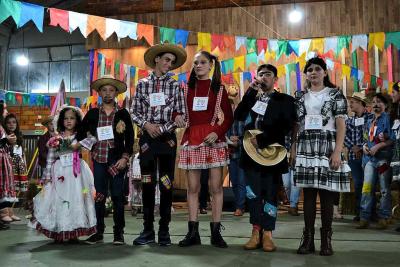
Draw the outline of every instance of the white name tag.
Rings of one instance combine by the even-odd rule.
[[[17,145],[13,147],[13,153],[17,155],[22,156],[22,147]]]
[[[165,95],[162,93],[154,93],[150,94],[150,106],[152,107],[161,106],[165,105]]]
[[[61,155],[60,156],[61,165],[64,167],[72,166],[73,164],[73,153],[69,153]]]
[[[394,124],[392,128],[394,130],[398,129],[400,125],[400,119],[399,121],[398,119],[394,121]]]
[[[266,105],[268,104],[261,101],[257,101],[255,105],[252,108],[253,111],[260,115],[265,115],[266,110],[268,105]]]
[[[321,130],[322,128],[322,116],[320,115],[306,115],[305,120],[305,129],[308,130]]]
[[[193,111],[203,111],[207,110],[209,97],[194,97],[193,102]]]
[[[107,140],[114,139],[113,131],[112,126],[105,126],[103,127],[98,127],[97,130],[98,140],[101,141]]]
[[[365,121],[364,123],[364,118],[356,118],[355,121],[355,126],[359,126],[364,125]]]

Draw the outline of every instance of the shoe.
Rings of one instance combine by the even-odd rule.
[[[75,239],[70,239],[68,240],[68,244],[79,244],[80,242],[78,238],[73,238]]]
[[[220,222],[210,222],[211,238],[211,244],[216,247],[221,248],[227,248],[228,246],[227,244],[222,237],[220,231],[221,233],[221,227],[223,231],[225,229],[221,224]]]
[[[93,244],[99,243],[103,243],[104,241],[103,235],[101,234],[95,233],[97,234],[94,234],[87,239],[86,238],[85,243],[92,245]]]
[[[272,252],[277,250],[275,249],[277,249],[272,240],[272,231],[264,231],[263,233],[262,242],[262,246],[264,251],[267,252]]]
[[[323,256],[329,256],[333,255],[333,251],[331,243],[332,237],[332,229],[326,229],[322,228],[320,229],[321,239],[321,246],[320,255]]]
[[[360,221],[360,217],[358,215],[354,217],[353,220],[355,222],[359,222]]]
[[[339,214],[341,213],[336,213],[334,214],[333,215],[333,219],[343,219],[343,215]]]
[[[169,231],[159,231],[158,234],[158,244],[161,246],[169,246],[171,245],[171,241]]]
[[[3,222],[8,223],[12,222],[13,221],[11,217],[9,215],[8,208],[4,208],[0,210],[0,218]]]
[[[20,218],[14,214],[13,210],[12,208],[8,208],[8,213],[9,217],[13,220],[11,221],[21,221],[21,218]]]
[[[261,239],[262,241],[261,233],[260,231],[254,228],[253,228],[251,237],[250,238],[248,242],[244,245],[244,249],[247,250],[254,250],[259,248],[262,246]]]
[[[188,224],[188,232],[183,240],[182,240],[177,244],[181,247],[187,247],[195,245],[199,245],[201,244],[201,240],[199,234],[198,227],[199,229],[199,222],[189,221]]]
[[[244,213],[242,209],[236,209],[235,213],[234,211],[234,216],[239,216],[237,217],[243,216]]]
[[[114,233],[114,236],[113,245],[118,246],[123,245],[125,244],[124,239],[123,232],[117,232],[119,233]]]
[[[387,229],[388,225],[387,224],[386,219],[380,219],[378,220],[377,229],[382,230],[383,230]]]
[[[400,227],[397,227],[395,230],[395,231],[400,232]]]
[[[296,207],[289,207],[288,211],[288,215],[289,214],[292,216],[298,216],[300,215],[298,211],[298,208]]]
[[[9,225],[5,223],[0,220],[0,230],[6,230],[10,228],[10,226]]]
[[[297,254],[310,254],[315,252],[314,237],[315,229],[314,231],[314,228],[307,229],[309,228],[304,228],[303,230],[303,234],[302,236],[300,245],[297,251]]]
[[[155,243],[155,234],[154,230],[143,230],[140,234],[140,236],[136,238],[133,242],[134,245],[144,245],[148,244]]]
[[[200,208],[200,214],[207,214],[207,210],[204,208]]]
[[[391,225],[395,223],[395,220],[391,217],[386,219],[386,223],[387,225]]]
[[[357,229],[367,229],[369,226],[369,222],[366,220],[364,220],[360,219],[359,224],[356,228]]]

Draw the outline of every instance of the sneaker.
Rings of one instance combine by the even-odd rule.
[[[207,209],[203,208],[200,208],[200,214],[207,214]]]
[[[114,233],[114,236],[113,245],[120,246],[118,245],[123,245],[125,244],[124,239],[124,237],[122,233]]]
[[[167,231],[159,231],[158,234],[158,244],[161,246],[169,246],[171,245],[171,241],[169,232]]]
[[[379,219],[377,226],[377,229],[382,230],[383,230],[387,229],[388,225],[387,224],[386,219]]]
[[[358,229],[367,229],[369,226],[369,222],[365,220],[360,219],[362,220],[359,221],[359,225],[355,228]]]
[[[133,242],[134,245],[144,245],[148,244],[155,243],[155,234],[154,230],[143,230],[140,234],[140,236],[136,238]]]
[[[288,211],[288,215],[289,214],[292,216],[298,216],[300,215],[298,211],[298,208],[296,207],[289,207]]]
[[[98,243],[103,243],[104,241],[103,235],[101,234],[95,233],[97,234],[94,234],[87,239],[86,238],[85,243],[92,245]]]

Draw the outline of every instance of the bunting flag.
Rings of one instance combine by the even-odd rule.
[[[243,72],[245,69],[245,57],[243,56],[239,56],[234,58],[234,65],[233,67],[234,71],[235,71],[239,69],[241,69]]]
[[[226,60],[222,61],[222,72],[225,74],[230,73],[234,71],[234,59],[228,59],[230,60]]]
[[[310,46],[310,49],[308,50],[315,51],[316,51],[322,54],[324,51],[324,38],[316,38],[312,39]]]
[[[47,106],[45,107],[50,107],[52,102],[53,104],[57,100],[56,97],[46,95],[31,93],[24,93],[12,91],[0,91],[0,99],[5,101],[6,104],[15,105],[19,105],[35,107],[41,106],[42,107]],[[80,98],[69,97],[65,98],[67,102],[72,103],[76,103],[77,107],[80,102]],[[61,102],[64,103],[64,101]]]
[[[265,63],[265,52],[261,51],[257,56],[257,63],[255,64]]]
[[[280,78],[286,74],[286,70],[285,72],[286,68],[285,65],[281,65],[277,67],[277,74],[278,78]]]
[[[390,47],[388,46],[392,45],[396,46],[397,49],[400,49],[400,32],[389,32],[385,34],[385,48]]]
[[[154,26],[152,25],[142,24],[138,23],[137,26],[137,31],[138,39],[140,39],[145,38],[145,39],[150,46],[152,46],[154,43]]]
[[[279,47],[278,42],[278,40],[274,39],[270,39],[268,42],[268,49],[270,52],[274,52],[274,53],[278,52]]]
[[[301,91],[301,80],[300,65],[299,63],[296,63],[296,77],[297,87],[297,91]]]
[[[54,8],[49,8],[50,14],[50,24],[48,25],[55,26],[59,26],[63,29],[68,32],[69,30],[69,12],[67,11]]]
[[[198,46],[197,50],[199,51],[202,50],[206,51],[211,52],[211,35],[212,34],[208,33],[199,32],[198,35]]]
[[[69,17],[69,32],[71,32],[71,33],[78,28],[83,36],[86,38],[87,37],[89,33],[87,31],[87,25],[88,15],[86,14],[79,13],[70,11],[68,15]]]
[[[359,91],[358,86],[358,67],[357,52],[355,51],[351,53],[352,57],[352,62],[351,75],[350,75],[353,79],[353,90],[354,92],[358,92]]]
[[[115,32],[115,33],[119,31],[120,25],[120,21],[115,19],[106,18],[106,30],[105,37],[108,38]]]
[[[171,28],[160,27],[159,29],[160,33],[160,42],[163,43],[167,42],[171,44],[175,44],[175,38],[176,30]]]
[[[353,53],[356,49],[360,47],[361,48],[365,51],[367,51],[368,47],[368,39],[367,35],[363,34],[359,34],[361,35],[353,35],[352,38],[352,46],[351,53]]]
[[[224,39],[223,35],[216,34],[212,34],[211,37],[211,51],[212,51],[218,47],[221,51],[222,50],[225,48]]]
[[[308,52],[311,44],[311,39],[302,39],[300,40],[299,51],[299,56],[303,55],[303,54]]]
[[[293,51],[297,57],[298,55],[299,57],[299,52],[300,42],[299,40],[294,40],[296,41],[289,41],[288,48],[288,55],[290,55]]]
[[[342,64],[342,73],[341,78],[345,78],[346,77],[348,79],[350,79],[351,69],[349,66]]]
[[[286,84],[286,93],[289,95],[291,95],[290,78],[290,74],[289,65],[291,64],[286,64],[285,66],[286,76],[286,80],[285,78]]]
[[[333,51],[335,55],[337,54],[338,50],[338,38],[336,37],[327,37],[329,38],[325,38],[324,49],[324,53],[328,53],[329,51]]]
[[[254,38],[247,38],[246,46],[247,48],[247,53],[257,52],[257,48],[256,43],[257,40]]]
[[[231,50],[232,52],[236,52],[234,51],[235,49],[235,37],[233,36],[225,35],[224,38],[224,42],[225,48],[227,48]]]
[[[116,31],[118,38],[119,39],[128,37],[134,40],[137,40],[138,37],[137,32],[137,25],[139,25],[135,22],[125,21],[121,21],[119,25],[118,31]]]
[[[278,43],[278,52],[276,56],[276,60],[279,60],[282,55],[287,55],[288,45],[288,41],[283,40],[279,40]]]
[[[265,39],[257,39],[257,53],[260,54],[264,51],[264,54],[267,50],[267,40]]]
[[[44,7],[28,3],[22,2],[21,3],[21,13],[19,23],[17,24],[19,28],[20,27],[24,26],[25,24],[31,20],[35,25],[40,32],[43,32],[44,9]]]
[[[175,43],[177,44],[181,43],[183,48],[185,48],[187,46],[187,42],[189,34],[189,31],[178,29],[177,29],[175,33]]]
[[[388,73],[388,80],[389,82],[393,82],[393,71],[392,54],[392,45],[389,45],[386,50],[387,57]]]
[[[252,76],[251,72],[243,72],[243,81],[248,81],[250,83],[252,80]]]
[[[103,40],[104,40],[108,39],[106,37],[106,19],[103,17],[88,15],[87,20],[87,30],[86,32],[89,36],[90,32],[91,34],[95,29]]]
[[[0,23],[1,23],[9,17],[11,16],[16,24],[17,25],[19,25],[21,14],[21,2],[9,0],[1,0],[0,3]]]
[[[253,63],[257,65],[258,64],[257,59],[257,54],[254,52],[247,54],[246,57],[246,65],[245,63],[246,69]]]
[[[247,37],[237,36],[235,38],[236,45],[235,48],[237,52],[239,50],[241,46],[245,46],[246,48],[247,42]]]
[[[381,52],[384,48],[385,38],[385,33],[383,32],[378,32],[376,33],[370,33],[369,36],[369,41],[368,48],[369,50],[373,48],[375,45]]]
[[[349,50],[350,46],[350,44],[351,36],[339,36],[338,39],[338,44],[337,53],[341,53],[342,50],[345,49]]]

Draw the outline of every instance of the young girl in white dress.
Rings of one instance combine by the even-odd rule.
[[[89,236],[96,232],[96,216],[94,203],[94,197],[95,193],[93,175],[85,161],[80,158],[79,151],[72,149],[77,142],[75,138],[76,130],[80,125],[82,118],[81,111],[77,108],[70,106],[64,106],[60,112],[58,118],[55,118],[56,126],[58,134],[50,139],[47,145],[49,149],[47,160],[47,166],[42,177],[44,185],[42,190],[34,199],[34,211],[31,226],[49,238],[53,239],[57,242],[62,242],[67,240],[71,242],[77,242],[80,236]]]

